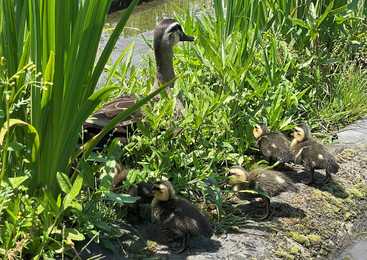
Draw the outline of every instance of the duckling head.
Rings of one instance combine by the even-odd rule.
[[[267,124],[256,124],[254,128],[253,129],[253,134],[256,139],[258,139],[259,138],[265,134],[269,133],[269,130],[267,126],[265,125]]]
[[[153,194],[155,199],[159,201],[167,201],[175,197],[175,193],[174,189],[172,185],[169,181],[165,181],[157,183],[156,183],[153,188]]]
[[[232,167],[229,171],[228,179],[228,183],[231,185],[235,185],[247,182],[248,180],[248,173],[244,168],[239,166],[234,166],[236,167]]]
[[[307,124],[303,123],[301,124],[300,124],[294,128],[293,137],[293,143],[298,143],[307,140],[311,138],[311,133],[310,129]]]
[[[194,37],[185,34],[180,24],[174,19],[163,19],[157,26],[154,31],[154,48],[156,51],[161,49],[162,47],[165,48],[171,48],[176,44],[181,41],[193,41]]]

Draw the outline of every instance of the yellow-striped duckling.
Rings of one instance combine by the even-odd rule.
[[[295,158],[295,162],[304,166],[305,170],[310,173],[310,179],[305,183],[309,184],[314,182],[314,169],[325,169],[326,175],[322,183],[325,183],[329,181],[332,173],[335,174],[339,170],[339,166],[334,156],[329,152],[325,146],[317,142],[312,136],[310,129],[307,124],[303,123],[295,127],[293,134],[293,139],[291,143],[291,149],[293,153]]]
[[[259,148],[261,152],[264,156],[266,160],[272,163],[277,161],[282,164],[287,163],[293,161],[293,155],[290,149],[290,142],[286,136],[280,132],[271,132],[268,127],[264,124],[257,124],[253,130],[253,134],[256,139]]]
[[[250,172],[246,171],[243,167],[239,166],[233,166],[229,171],[228,183],[231,185],[234,192],[238,192],[238,197],[241,199],[245,199],[260,198],[260,200],[264,205],[265,210],[264,215],[259,218],[264,219],[268,218],[270,211],[270,198],[278,195],[283,192],[288,191],[297,191],[297,187],[293,183],[286,175],[280,172],[272,170],[262,169],[256,169]],[[244,191],[251,190],[258,192],[259,193],[249,193]]]
[[[150,218],[150,205],[153,199],[153,184],[148,182],[141,182],[132,186],[125,192],[130,195],[134,197],[138,197],[139,199],[135,203],[127,205],[127,218],[130,222],[137,223],[144,221],[148,221]],[[112,180],[112,186],[111,190],[114,192],[118,192],[120,186],[126,181],[129,171],[118,162],[115,170],[115,174]]]
[[[181,253],[188,247],[188,241],[191,236],[196,236],[201,235],[209,238],[212,236],[213,232],[212,228],[207,217],[201,213],[198,209],[185,199],[178,198],[175,194],[175,191],[172,185],[168,180],[155,184],[153,189],[154,197],[152,204],[152,223],[158,223],[167,236],[172,241],[176,241],[180,242],[180,246],[174,249],[174,253]]]

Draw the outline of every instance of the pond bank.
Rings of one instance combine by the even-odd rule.
[[[365,211],[354,224],[348,232],[346,233],[343,246],[338,250],[337,250],[333,256],[335,259],[342,260],[350,259],[351,260],[362,260],[366,259],[367,253],[367,211]],[[348,146],[352,145],[367,144],[367,118],[364,118],[345,128],[340,131],[338,135],[338,143]],[[367,157],[365,159],[367,162]],[[365,181],[367,180],[366,176]]]
[[[188,259],[192,260],[215,259],[334,259],[345,259],[344,256],[359,255],[363,253],[365,242],[360,242],[359,234],[367,231],[367,139],[357,144],[344,144],[352,140],[340,138],[338,144],[333,145],[335,149],[340,167],[339,171],[328,184],[308,186],[302,183],[304,175],[300,169],[287,173],[298,188],[298,192],[286,192],[272,199],[271,210],[271,216],[266,221],[260,221],[247,213],[251,212],[251,206],[244,205],[245,212],[229,203],[224,203],[222,220],[213,219],[216,229],[216,233],[211,240],[205,239],[197,239],[190,242],[190,248],[181,255],[171,254],[167,247],[158,243],[160,234],[156,226],[150,224],[134,226],[126,225],[120,228],[125,235],[120,240],[120,248],[124,249],[118,254],[112,254],[100,249],[92,250],[93,254],[102,253],[108,259],[145,259],[150,256],[154,259]],[[320,173],[316,175],[317,180],[321,179]],[[361,126],[367,130],[367,124]]]
[[[221,221],[218,225],[225,225],[231,222],[231,226],[223,230],[210,241],[199,240],[193,242],[190,249],[182,255],[171,255],[165,247],[159,246],[149,240],[154,238],[146,236],[148,246],[144,248],[147,254],[158,256],[162,259],[310,259],[314,258],[333,259],[352,253],[359,254],[360,244],[354,242],[353,238],[357,231],[366,230],[367,208],[367,153],[367,135],[356,143],[355,135],[352,131],[367,131],[367,124],[359,121],[340,132],[338,143],[334,147],[338,153],[337,157],[340,165],[340,170],[330,183],[320,186],[316,185],[308,186],[301,183],[303,175],[300,171],[294,172],[289,175],[297,184],[299,191],[295,193],[291,192],[284,193],[272,200],[272,217],[266,221],[259,221],[240,215],[232,209],[225,209],[230,219]],[[342,251],[342,249],[351,244],[355,246]],[[130,252],[135,256],[136,252]]]

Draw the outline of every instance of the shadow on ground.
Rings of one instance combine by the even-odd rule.
[[[344,187],[338,182],[335,180],[335,176],[334,176],[330,179],[328,183],[323,184],[322,181],[325,176],[325,174],[320,172],[321,171],[315,171],[314,174],[314,183],[310,184],[309,186],[313,187],[322,191],[328,192],[329,193],[336,197],[340,198],[344,198],[348,197],[348,193],[346,192]],[[298,170],[291,171],[290,170],[282,172],[286,175],[295,183],[304,183],[309,177],[309,173],[302,171],[296,171]]]

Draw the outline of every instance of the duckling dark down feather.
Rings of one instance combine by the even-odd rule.
[[[212,227],[211,227],[207,217],[202,214],[198,209],[189,202],[187,200],[176,197],[174,193],[172,185],[167,181],[162,183],[169,187],[169,198],[167,201],[163,201],[154,199],[152,203],[152,221],[161,224],[163,228],[168,230],[177,236],[183,236],[192,235],[190,236],[202,235],[207,237],[211,237],[213,233]]]
[[[212,229],[206,217],[201,214],[196,208],[187,201],[183,199],[174,199],[164,202],[162,201],[157,203],[153,208],[153,215],[154,219],[163,225],[163,227],[171,231],[175,234],[179,236],[186,235],[193,235],[191,236],[202,235],[207,237],[211,237],[213,233]]]
[[[283,192],[287,191],[291,191],[295,192],[299,190],[294,184],[291,179],[284,174],[284,173],[272,170],[262,169],[255,169],[248,173],[248,180],[247,178],[248,183],[247,185],[249,189],[255,189],[263,190],[268,196],[273,197],[278,195]]]
[[[282,163],[285,163],[293,161],[293,155],[291,151],[290,150],[290,142],[287,138],[286,136],[279,132],[272,132],[263,135],[257,140],[257,144],[260,150],[267,160],[273,160],[278,161]]]
[[[302,142],[295,144],[292,148],[295,155],[295,162],[304,165],[308,169],[325,169],[329,173],[335,173],[339,171],[339,166],[336,161],[335,157],[322,145],[312,139],[309,139]]]

